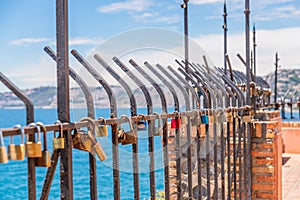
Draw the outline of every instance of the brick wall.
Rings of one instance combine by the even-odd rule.
[[[264,114],[262,113],[258,113],[263,117],[262,120],[273,120],[271,121],[258,121],[253,123],[254,129],[253,134],[251,139],[252,149],[252,199],[282,199],[282,174],[281,170],[282,164],[282,143],[281,124],[281,120],[279,116],[279,112],[275,111],[271,112],[269,111]]]

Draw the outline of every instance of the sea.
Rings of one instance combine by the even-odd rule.
[[[10,161],[6,164],[0,164],[0,200],[5,199],[28,199],[27,174],[27,159],[20,161]],[[109,136],[104,138],[96,138],[102,145],[108,158],[104,161],[100,161],[97,157],[97,177],[98,199],[113,199],[113,180],[111,134],[109,128]],[[89,189],[89,166],[88,153],[73,149],[73,177],[74,199],[89,199],[90,192]],[[133,199],[134,195],[132,164],[131,145],[119,145],[120,171],[120,177],[121,199]],[[150,195],[149,166],[147,131],[139,131],[139,148],[140,192],[141,199],[149,199]],[[26,113],[25,109],[0,109],[0,128],[8,128],[18,124],[26,127]],[[163,157],[161,137],[157,136],[155,140],[154,154],[155,158],[155,167],[156,189],[157,192],[164,190]],[[53,124],[57,119],[57,109],[35,109],[35,122],[41,122],[45,124]],[[60,199],[59,164],[58,163],[48,199]],[[37,198],[39,198],[41,194],[43,182],[45,177],[47,168],[37,167],[36,172]],[[86,116],[86,109],[71,109],[71,121],[79,121],[82,117]],[[108,118],[110,113],[109,109],[95,109],[95,116],[100,117]],[[290,119],[290,113],[285,113],[287,118],[283,121],[299,121],[299,112],[293,113],[294,119]],[[54,133],[47,133],[48,150],[52,151],[52,140]],[[125,115],[130,116],[130,109],[118,109],[118,116]],[[13,143],[20,144],[20,136],[13,137]],[[143,114],[147,114],[146,108],[140,108],[137,113]],[[10,142],[10,138],[5,137],[4,140],[6,147]],[[128,131],[128,124],[123,124],[123,128]],[[156,112],[162,112],[158,109],[155,109]]]
[[[28,199],[27,172],[27,159],[21,161],[10,161],[6,164],[0,164],[0,199]],[[110,128],[108,137],[101,138],[97,138],[103,147],[107,156],[106,161],[100,161],[97,157],[97,177],[98,199],[113,199],[113,179],[112,156],[112,150],[111,135]],[[90,199],[89,178],[89,158],[88,153],[73,148],[73,179],[74,199]],[[119,145],[120,171],[120,181],[121,199],[133,199],[134,195],[133,177],[132,170],[132,164],[131,145]],[[140,185],[140,193],[141,199],[149,199],[150,195],[149,167],[148,140],[146,131],[139,131],[139,153]],[[0,128],[8,128],[20,124],[26,127],[26,113],[25,109],[0,109]],[[156,188],[157,192],[164,190],[163,159],[162,145],[160,136],[155,137],[155,154],[155,168]],[[41,122],[45,124],[53,124],[57,119],[57,109],[34,109],[35,122]],[[58,163],[48,199],[60,199],[60,194],[59,163]],[[47,169],[42,167],[36,167],[36,176],[37,198],[40,198],[43,184]],[[71,121],[79,121],[82,117],[86,116],[86,109],[71,109]],[[95,116],[109,118],[109,109],[95,109]],[[52,152],[52,139],[54,134],[48,132],[47,136],[48,150]],[[130,115],[129,109],[118,109],[118,116],[125,115]],[[13,143],[18,144],[21,142],[20,135],[13,137]],[[137,113],[147,114],[146,108],[140,108]],[[10,138],[7,137],[3,139],[6,146],[10,143]],[[129,129],[128,124],[122,124],[126,132]],[[157,108],[155,111],[160,112]]]

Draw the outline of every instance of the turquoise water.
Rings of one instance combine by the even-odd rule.
[[[11,161],[7,164],[0,164],[0,199],[28,199],[27,190],[27,160],[22,161]],[[111,135],[109,134],[108,138],[98,138],[103,146],[108,157],[109,158],[101,163],[97,158],[97,172],[98,194],[98,199],[113,199],[112,159],[111,152]],[[73,149],[73,173],[74,195],[74,199],[89,199],[89,170],[88,153]],[[131,152],[131,145],[123,146],[119,145],[120,149],[120,168],[121,190],[121,199],[133,199],[133,191],[134,193],[133,182]],[[140,179],[140,189],[141,199],[149,199],[149,174],[148,172],[149,162],[147,136],[147,132],[139,132],[139,149]],[[26,121],[25,110],[19,109],[14,110],[0,109],[0,128],[12,127],[16,124],[26,125]],[[155,137],[155,144],[156,187],[157,191],[162,191],[164,187],[163,165],[163,161],[161,149],[161,137]],[[51,124],[55,122],[57,118],[57,114],[56,109],[35,109],[35,121],[40,121],[46,124]],[[59,165],[58,164],[50,193],[49,199],[60,199]],[[43,182],[46,172],[46,168],[36,168],[37,190],[37,197],[40,197]],[[72,111],[71,116],[71,121],[77,121],[86,114],[86,109],[77,109]],[[96,109],[96,117],[109,117],[109,109]],[[52,151],[52,134],[48,132],[47,136],[48,144],[48,148]],[[129,109],[118,109],[118,116],[124,114],[129,115]],[[14,143],[20,143],[20,138],[14,136]],[[146,109],[141,109],[138,113],[146,114]],[[9,138],[5,138],[5,145],[7,146],[9,142]]]

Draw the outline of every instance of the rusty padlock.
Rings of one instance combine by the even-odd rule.
[[[37,129],[38,137],[38,141],[29,141],[29,135],[27,135],[27,140],[25,144],[25,152],[27,157],[30,158],[37,158],[42,156],[42,150],[40,134],[40,127],[35,123],[31,123],[27,126],[31,127],[35,127]],[[35,136],[35,133],[34,134]]]
[[[102,117],[98,118],[98,121],[101,121],[101,125],[99,122],[98,131],[95,131],[96,137],[108,137],[108,128],[106,124],[106,120]]]
[[[42,156],[36,159],[36,166],[39,167],[50,167],[51,165],[51,157],[50,152],[47,147],[47,131],[45,126],[40,122],[35,123],[40,127],[43,133],[43,147]]]
[[[2,130],[0,130],[0,163],[7,163],[8,161],[7,153],[5,143],[4,145],[4,140]]]
[[[127,121],[129,125],[129,129],[131,130],[125,131],[124,132],[124,128],[120,127],[118,130],[118,141],[123,145],[132,144],[136,144],[136,132],[133,127],[131,119],[128,116],[122,115],[121,118],[122,119]]]
[[[88,134],[92,134],[90,135],[94,136],[100,135],[100,130],[99,126],[96,126],[95,120],[89,117],[85,117],[80,120],[81,121],[87,121],[89,124],[88,130]]]
[[[95,137],[93,133],[94,133],[95,127],[95,122],[93,119],[86,117],[84,118],[83,118],[79,121],[87,121],[89,124],[88,130],[87,131],[79,130],[76,129],[75,132],[72,137],[73,140],[73,144],[74,148],[81,150],[86,151],[90,153],[95,156],[96,153],[98,157],[101,161],[102,161],[106,159],[107,157],[100,143],[101,142],[97,142]],[[96,133],[98,132],[96,131],[95,131]]]
[[[92,146],[93,148],[93,143],[92,139],[93,133],[93,129],[94,129],[92,125],[95,125],[94,121],[90,118],[86,117],[80,120],[81,122],[86,121],[89,123],[89,127],[88,127],[87,131],[79,129],[75,129],[73,136],[72,134],[73,147],[76,149],[93,153]]]
[[[25,156],[25,151],[24,138],[25,134],[24,132],[24,128],[22,128],[22,126],[18,124],[19,125],[16,125],[12,128],[18,128],[20,130],[21,134],[21,141],[19,145],[13,144],[13,136],[11,136],[10,141],[10,143],[8,147],[8,156],[9,160],[24,160]]]
[[[64,140],[65,142],[64,138],[63,129],[63,125],[58,119],[55,123],[55,124],[59,124],[60,126],[59,134],[57,138],[56,136],[56,132],[54,130],[54,137],[52,141],[53,143],[53,148],[56,149],[64,149],[65,145]]]

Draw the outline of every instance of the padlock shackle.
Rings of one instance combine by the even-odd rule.
[[[40,133],[40,127],[35,123],[33,122],[29,124],[28,127],[35,127],[37,129],[38,137],[38,142],[42,141],[41,140]],[[26,142],[27,141],[29,141],[29,136],[28,134]]]
[[[4,140],[2,130],[0,128],[0,147],[3,146],[4,146]]]
[[[134,128],[133,127],[131,118],[127,117],[129,116],[123,115],[119,118],[122,119],[126,119],[126,120],[129,124],[130,131],[134,131]]]
[[[16,128],[20,130],[21,134],[21,143],[19,144],[24,144],[24,140],[25,132],[23,127],[19,124],[16,125],[12,128]],[[13,141],[13,136],[11,136],[11,140],[10,142],[12,145]]]
[[[47,130],[45,126],[42,122],[37,122],[36,124],[40,127],[42,132],[43,132],[43,141],[44,151],[47,151],[48,150],[47,145]]]
[[[158,128],[161,128],[161,117],[159,113],[155,112],[152,114],[158,116],[158,120],[157,118],[158,122]]]
[[[59,120],[58,120],[53,124],[59,124],[60,126],[59,133],[60,131],[60,137],[63,138],[64,137],[63,134],[63,123]],[[54,132],[54,137],[56,137],[55,130]]]
[[[95,135],[95,131],[94,131],[96,126],[95,122],[96,121],[89,117],[85,117],[81,119],[80,118],[80,122],[81,122],[85,121],[89,123],[90,126],[88,128],[91,132],[93,136]],[[89,135],[89,130],[88,133]]]
[[[106,119],[104,117],[100,117],[96,120],[99,121],[99,125],[107,125],[106,124]],[[101,121],[101,124],[100,123]]]

